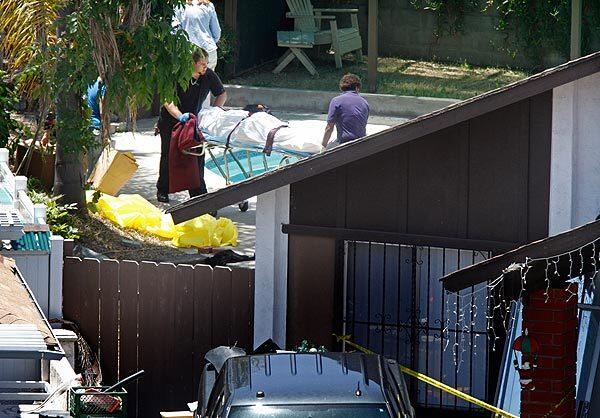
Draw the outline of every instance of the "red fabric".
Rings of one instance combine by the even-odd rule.
[[[175,125],[172,132],[169,151],[169,193],[175,193],[181,191],[194,189],[200,187],[200,175],[198,165],[198,157],[183,153],[183,151],[192,147],[199,145],[203,140],[202,134],[196,130],[197,120],[195,115],[190,114],[190,119],[184,123],[180,122]]]

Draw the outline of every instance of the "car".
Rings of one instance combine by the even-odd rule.
[[[224,351],[217,356],[206,355],[207,362],[202,373],[196,418],[343,418],[388,418],[392,417],[411,418],[416,416],[410,403],[404,378],[396,362],[374,354],[330,352],[320,353],[286,353],[245,355],[241,349],[234,349],[228,354]]]

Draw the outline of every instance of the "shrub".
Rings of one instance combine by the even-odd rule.
[[[42,204],[46,205],[46,210],[47,222],[53,234],[61,236],[66,239],[76,239],[80,238],[78,229],[73,226],[73,212],[77,210],[76,204],[70,204],[62,205],[57,202],[62,196],[51,196],[44,192],[35,189],[36,187],[33,181],[27,185],[34,186],[27,192],[33,203]]]

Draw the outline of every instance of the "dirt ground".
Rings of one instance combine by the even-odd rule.
[[[97,214],[91,213],[75,218],[75,225],[79,231],[80,237],[74,244],[80,244],[89,249],[112,259],[141,261],[170,262],[177,264],[188,263],[194,264],[203,261],[207,255],[192,249],[188,250],[176,248],[170,245],[170,241],[163,241],[151,236],[142,234],[134,230],[120,228]]]

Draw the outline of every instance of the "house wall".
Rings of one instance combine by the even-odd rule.
[[[254,349],[271,337],[282,348],[285,344],[286,327],[287,293],[288,236],[281,232],[281,224],[289,222],[289,186],[286,186],[258,196],[257,200],[256,221],[256,247],[254,317]]]
[[[13,380],[24,381],[28,380],[35,381],[39,381],[40,379],[41,365],[39,360],[25,359],[0,359],[0,381],[15,381]]]
[[[47,252],[37,251],[33,252],[25,251],[10,251],[8,252],[0,252],[3,256],[13,258],[22,276],[31,290],[44,315],[48,316],[49,312],[50,272],[50,254]]]
[[[598,115],[600,107],[600,72],[554,89],[553,100],[552,153],[551,183],[549,215],[549,233],[553,235],[594,220],[600,212],[600,144],[598,137],[600,130],[600,119]]]
[[[291,185],[290,222],[297,225],[332,227],[427,235],[477,240],[489,240],[510,243],[525,243],[548,236],[548,204],[552,92],[539,95],[369,157]]]
[[[37,301],[44,315],[48,315],[49,301],[49,261],[50,255],[46,252],[36,252],[11,251],[7,252],[0,252],[1,255],[8,257],[13,258],[18,268]],[[0,362],[0,381],[5,380],[40,380],[40,361],[28,359],[2,359]]]
[[[18,268],[30,289],[45,316],[49,319],[62,317],[62,267],[63,241],[62,237],[53,236],[51,239],[52,253],[37,251],[28,252],[24,251],[2,251],[0,255],[14,259]],[[27,359],[0,359],[0,381],[7,380],[40,380],[40,361]]]
[[[325,344],[333,340],[332,333],[336,326],[336,312],[332,307],[336,305],[336,283],[333,279],[336,275],[336,242],[334,238],[290,235],[289,240],[288,301],[287,334],[287,348],[292,349],[297,346],[305,339],[318,345]]]
[[[58,318],[62,318],[62,291],[63,247],[64,239],[59,236],[51,236],[50,241],[51,251],[1,251],[0,255],[14,259],[18,268],[27,284],[30,288],[44,315],[49,319]]]
[[[418,245],[442,246],[439,237],[463,239],[467,246],[485,240],[513,246],[546,237],[548,233],[548,199],[550,183],[550,158],[552,106],[552,92],[546,92],[479,117],[291,185],[290,190],[290,224],[367,231],[381,231],[425,236]],[[335,290],[343,273],[338,264],[341,256],[335,252],[335,239],[331,239],[324,250],[323,237],[291,235],[289,245],[288,281],[288,344],[304,338],[317,340],[336,327],[336,319],[332,316],[341,293]],[[323,321],[298,324],[306,315],[308,309]],[[320,293],[316,298],[306,284],[312,282],[317,276]]]
[[[549,234],[554,235],[594,220],[600,212],[600,143],[597,136],[600,131],[600,119],[597,114],[600,107],[600,72],[554,89],[553,102],[551,184],[549,214]],[[592,338],[591,342],[584,346],[585,350],[582,354],[583,347],[578,347],[581,355],[591,359],[597,354],[597,344],[594,327],[590,327],[581,339]],[[578,400],[589,400],[592,406],[588,416],[597,416],[598,400],[597,391],[587,392],[578,390]],[[585,371],[577,376],[583,380]],[[586,327],[581,327],[580,332],[586,332]],[[580,379],[579,390],[584,385]],[[595,376],[596,382],[599,377],[597,372]]]

